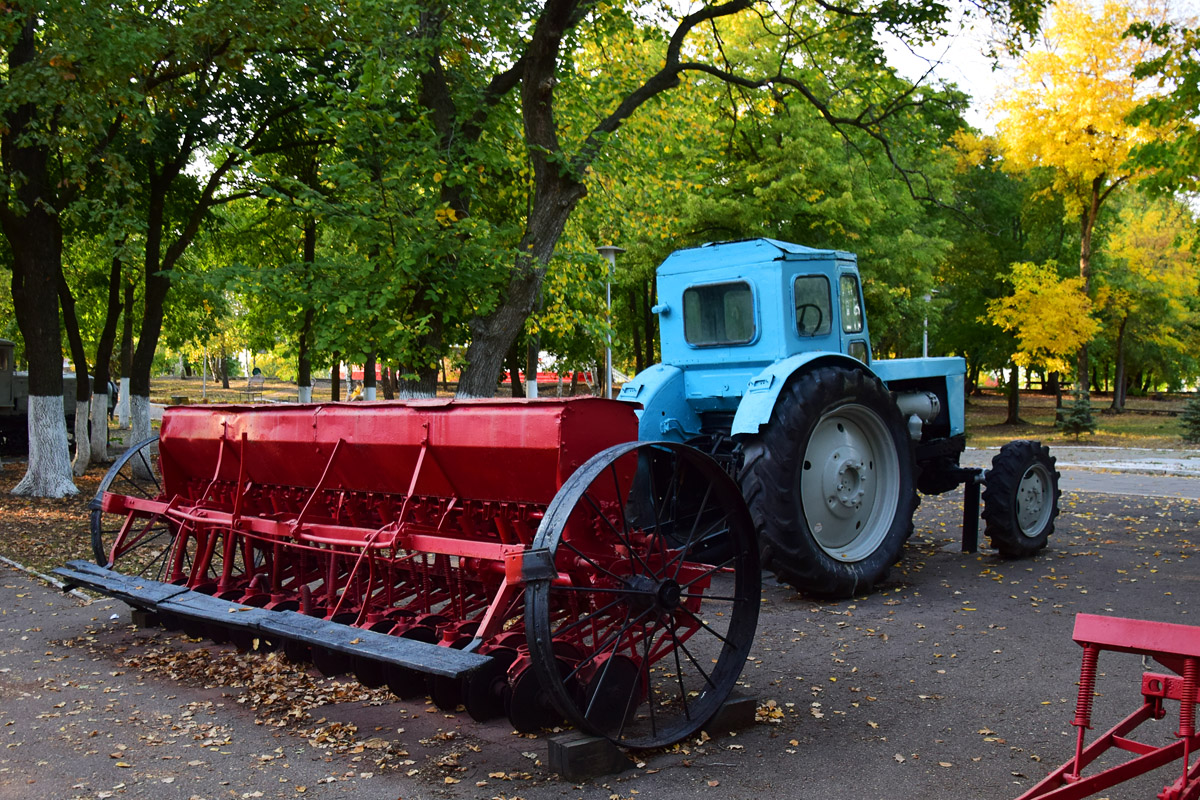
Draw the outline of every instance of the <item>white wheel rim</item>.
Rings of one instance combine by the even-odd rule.
[[[1016,499],[1016,519],[1020,532],[1027,537],[1035,537],[1039,535],[1049,520],[1053,506],[1052,497],[1052,480],[1049,469],[1043,463],[1034,463],[1026,470],[1017,486]]]
[[[804,516],[814,540],[831,557],[844,562],[861,561],[875,552],[886,537],[896,512],[899,498],[899,459],[890,433],[881,417],[866,405],[848,404],[826,412],[817,423],[809,439],[799,474],[798,492]]]

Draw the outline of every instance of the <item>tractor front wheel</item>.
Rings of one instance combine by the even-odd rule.
[[[1036,441],[1020,440],[1007,443],[993,459],[992,468],[986,473],[986,487],[982,496],[984,507],[982,517],[986,524],[985,532],[992,544],[1002,555],[1013,558],[1031,556],[1046,546],[1048,538],[1054,529],[1054,520],[1059,512],[1058,502],[1061,494],[1058,484],[1059,474],[1055,468],[1055,458],[1050,455],[1047,447]]]
[[[899,412],[882,382],[861,369],[826,365],[792,379],[778,398],[769,422],[746,444],[741,483],[757,530],[763,564],[783,580],[808,594],[844,598],[868,592],[884,579],[912,531],[912,518],[918,501],[913,482],[914,471],[908,433]]]

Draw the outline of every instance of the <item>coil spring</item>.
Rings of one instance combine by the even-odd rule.
[[[1077,704],[1075,717],[1071,724],[1077,727],[1090,729],[1098,662],[1099,649],[1092,645],[1084,645],[1084,650],[1080,676]]]
[[[1196,710],[1195,703],[1198,684],[1200,684],[1200,659],[1192,657],[1185,659],[1183,674],[1183,688],[1180,715],[1179,737],[1192,737],[1195,733],[1195,726]]]

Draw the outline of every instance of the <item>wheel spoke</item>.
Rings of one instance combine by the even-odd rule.
[[[607,515],[602,512],[594,498],[586,492],[584,498],[597,516],[601,518],[633,556],[645,571],[645,574],[653,574],[653,570],[645,562],[628,537],[628,529],[625,523],[626,533],[622,533]],[[622,519],[624,524],[625,515],[623,502],[617,500],[622,509]]]
[[[753,531],[736,484],[720,466],[696,450],[672,443],[619,445],[594,457],[569,478],[546,512],[533,547],[548,547],[577,566],[527,584],[526,609],[531,664],[553,703],[570,722],[631,748],[659,747],[688,736],[716,712],[734,686],[748,652],[758,612],[758,563]],[[624,504],[620,512],[600,514],[614,490]],[[581,512],[592,525],[577,524]]]
[[[727,645],[734,646],[726,636],[721,634],[710,626],[691,611],[684,606],[680,606],[679,609],[693,619],[700,628],[707,631],[718,639],[723,643]]]
[[[716,688],[716,684],[709,675],[698,662],[687,647],[685,641],[679,639],[672,634],[675,640],[677,649],[681,650],[696,669],[704,678],[707,685]]]

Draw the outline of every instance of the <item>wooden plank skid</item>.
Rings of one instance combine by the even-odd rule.
[[[451,678],[462,677],[484,666],[491,661],[490,657],[335,623],[291,611],[265,612],[270,615],[261,630],[346,654],[360,656],[430,674]]]
[[[68,588],[84,587],[113,597],[135,607],[152,610],[160,603],[189,590],[184,587],[126,575],[110,570],[88,561],[75,560],[62,567],[53,568],[52,573],[62,579]]]
[[[429,674],[451,678],[463,677],[489,663],[492,659],[487,656],[353,627],[290,611],[273,611],[232,602],[170,584],[125,575],[85,561],[73,561],[52,571],[70,587],[82,586],[119,599],[134,607],[203,621],[225,627],[251,631],[270,637],[286,638],[335,651]]]

